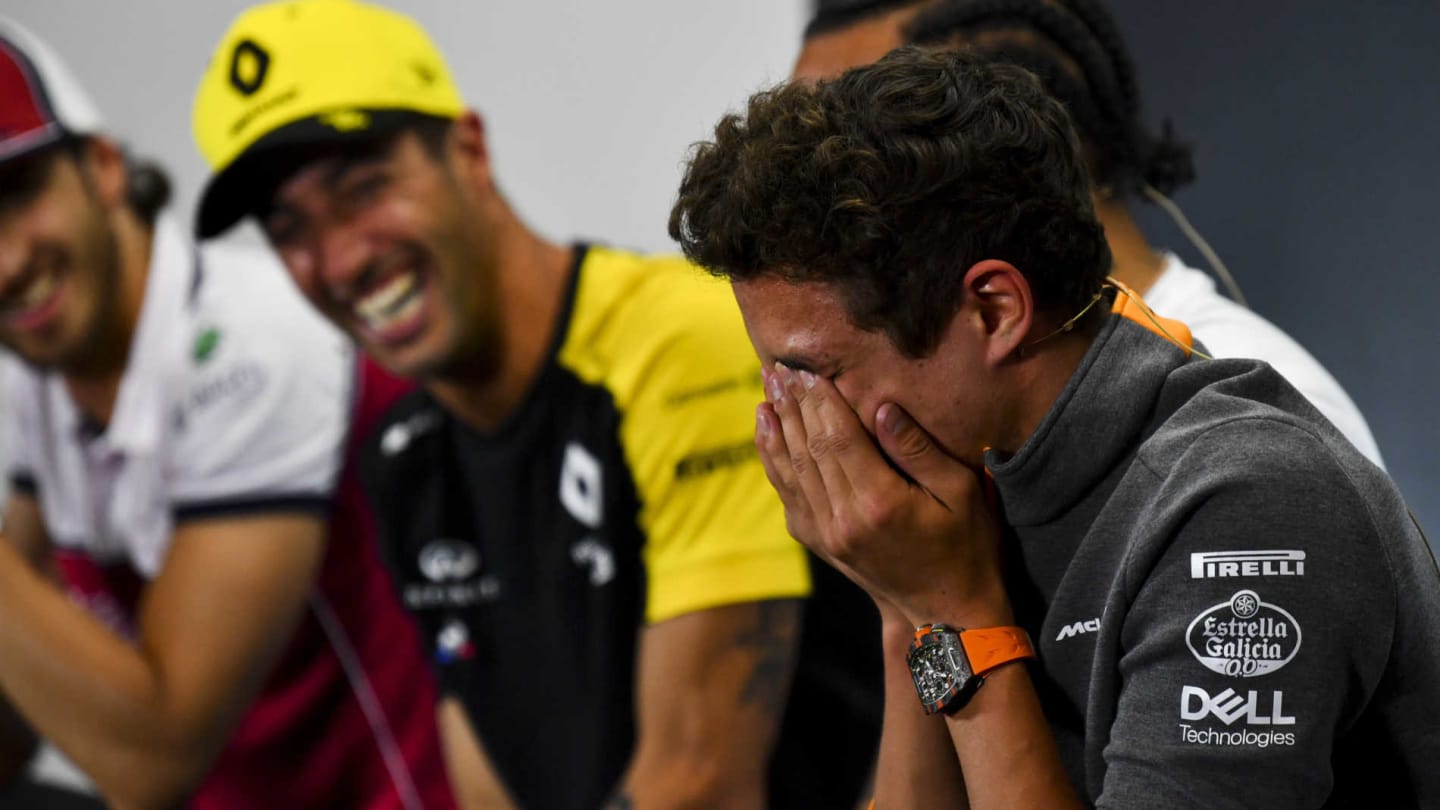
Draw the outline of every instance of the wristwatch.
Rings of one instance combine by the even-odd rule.
[[[984,680],[985,675],[1006,663],[1037,656],[1028,636],[1022,628],[1010,626],[967,630],[940,624],[928,624],[917,627],[907,655],[907,660],[917,692],[927,714],[952,713],[967,704]]]

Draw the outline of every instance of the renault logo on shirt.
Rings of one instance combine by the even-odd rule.
[[[590,529],[600,529],[604,519],[604,500],[603,471],[600,461],[588,450],[578,443],[571,441],[565,447],[558,494],[561,504],[574,519]]]

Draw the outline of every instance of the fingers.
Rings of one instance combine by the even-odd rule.
[[[796,480],[781,430],[780,423],[769,401],[757,405],[755,439],[758,453],[767,478],[780,497],[785,509],[788,530],[792,537],[809,546],[817,539],[814,516],[805,497]]]
[[[940,503],[953,511],[958,508],[978,490],[978,480],[975,473],[940,447],[900,406],[894,403],[883,403],[876,412],[876,431],[879,444],[889,458],[914,481]]]
[[[778,364],[770,371],[767,388],[772,409],[776,415],[785,449],[784,459],[776,459],[776,463],[783,468],[805,500],[821,534],[827,530],[832,516],[831,499],[810,453],[808,431],[795,394],[797,389],[793,371]]]
[[[855,481],[865,482],[864,476],[868,460],[884,464],[871,439],[848,404],[842,398],[831,381],[807,371],[795,372],[785,368],[781,373],[786,385],[788,398],[795,403],[805,432],[807,461],[803,471],[819,476],[831,504],[839,510],[854,502]]]

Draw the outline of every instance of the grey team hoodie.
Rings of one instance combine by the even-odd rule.
[[[1008,580],[1018,615],[1037,643],[1040,659],[1032,673],[1070,775],[1082,797],[1101,808],[1440,808],[1440,580],[1433,556],[1391,480],[1363,457],[1286,381],[1260,360],[1197,360],[1136,322],[1112,315],[1041,426],[1014,457],[987,456],[1007,525]]]

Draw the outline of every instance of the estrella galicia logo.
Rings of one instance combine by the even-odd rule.
[[[270,62],[270,55],[251,39],[244,39],[237,43],[233,51],[229,73],[230,82],[242,95],[249,96],[257,92],[264,83]]]
[[[1301,645],[1301,628],[1293,616],[1278,606],[1263,602],[1254,590],[1236,591],[1229,601],[1213,606],[1196,617],[1187,628],[1186,637],[1187,646],[1200,663],[1214,672],[1233,677],[1251,677],[1263,675],[1279,670],[1293,659]]]
[[[442,538],[433,541],[423,547],[418,556],[418,565],[422,573],[433,582],[441,583],[465,580],[475,573],[480,567],[481,558],[477,549],[470,545],[457,540]]]

